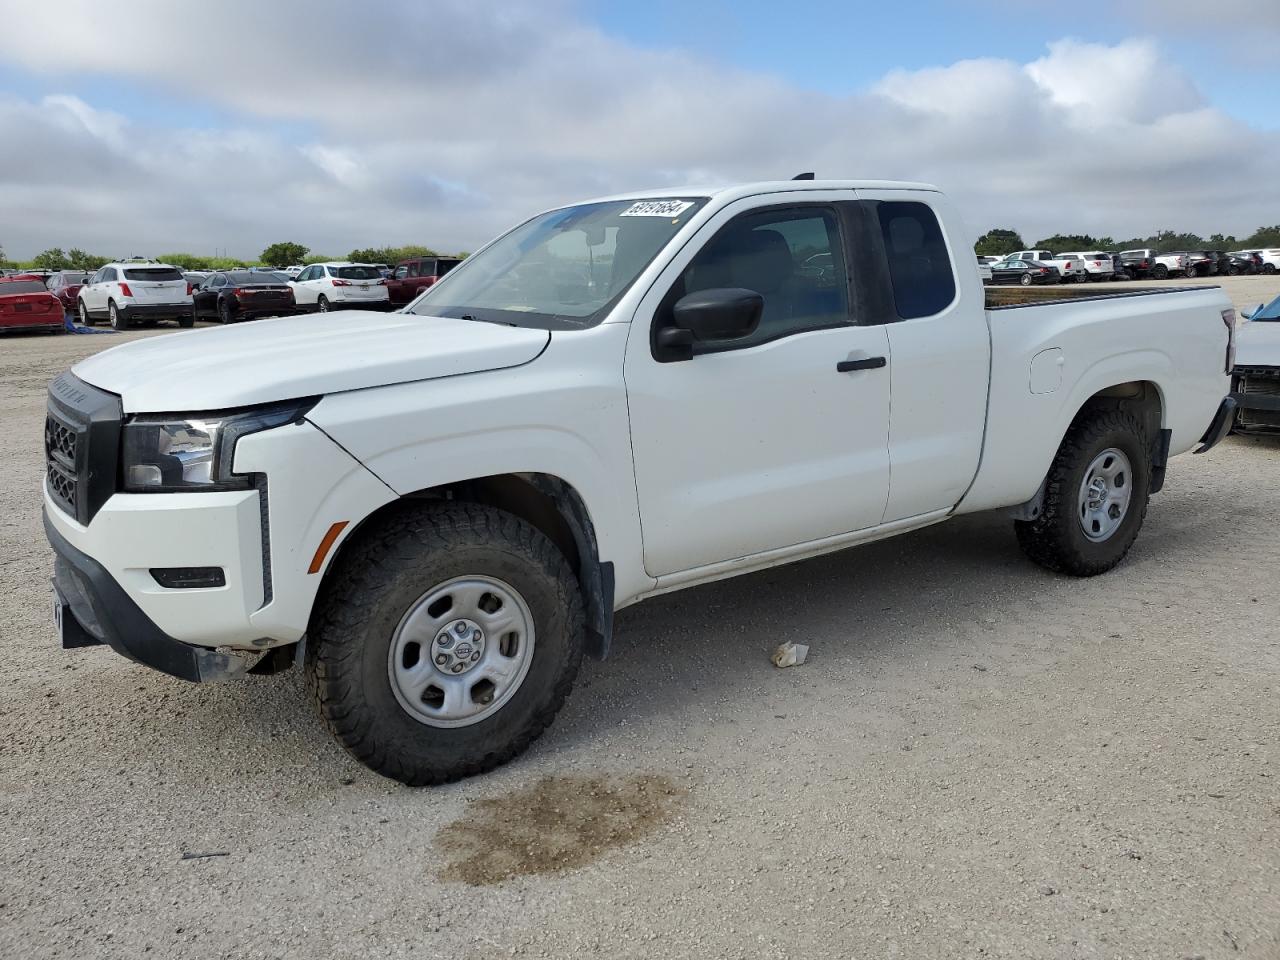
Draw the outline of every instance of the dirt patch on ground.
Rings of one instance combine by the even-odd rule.
[[[442,828],[436,836],[437,847],[451,859],[441,872],[441,879],[485,886],[520,876],[557,873],[581,867],[613,849],[629,845],[650,834],[669,821],[681,806],[688,792],[663,775],[641,774],[617,777],[597,776],[547,776],[529,786],[500,796],[472,801],[463,816]]]

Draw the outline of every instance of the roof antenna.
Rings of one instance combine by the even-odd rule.
[[[795,181],[811,181],[815,179],[815,173],[811,171],[801,173],[792,178]]]

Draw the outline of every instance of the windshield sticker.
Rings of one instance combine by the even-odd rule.
[[[651,217],[676,218],[695,204],[690,201],[664,199],[662,200],[651,200],[639,201],[618,215],[622,217]]]

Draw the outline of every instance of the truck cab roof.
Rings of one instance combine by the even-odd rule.
[[[902,190],[940,192],[936,186],[924,183],[880,180],[834,180],[798,180],[762,181],[738,184],[679,186],[646,189],[593,198],[585,203],[615,202],[622,200],[639,200],[678,197],[705,197],[725,202],[766,193],[806,191],[857,190]]]

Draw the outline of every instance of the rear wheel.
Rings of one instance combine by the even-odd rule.
[[[1031,286],[1033,281],[1030,273],[1024,273],[1019,281],[1021,285],[1026,286]]]
[[[109,321],[112,328],[119,331],[129,330],[130,322],[126,314],[120,311],[114,301],[109,301],[108,312]]]
[[[1169,274],[1169,270],[1167,266],[1163,264],[1158,264],[1152,271],[1152,275],[1155,279],[1162,280],[1167,279]]]
[[[80,326],[92,327],[95,322],[90,316],[83,300],[79,300],[77,307],[78,318]]]
[[[317,308],[319,312],[329,312],[330,307],[329,302],[324,295],[319,295],[317,302]]]
[[[233,322],[233,317],[228,303],[224,300],[219,300],[217,308],[218,320],[224,325]]]
[[[442,501],[439,505],[405,509],[376,524],[337,560],[307,632],[307,676],[321,715],[334,737],[360,762],[386,776],[414,786],[442,783],[490,770],[519,754],[550,724],[572,687],[582,657],[584,622],[578,582],[564,557],[543,533],[511,514],[484,506]]]
[[[1030,559],[1051,570],[1076,576],[1093,576],[1110,570],[1125,557],[1141,528],[1148,504],[1151,474],[1150,445],[1140,421],[1130,413],[1112,410],[1081,414],[1070,428],[1047,474],[1043,512],[1033,521],[1015,521],[1017,540]]]

